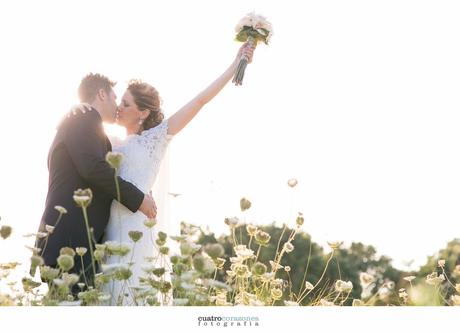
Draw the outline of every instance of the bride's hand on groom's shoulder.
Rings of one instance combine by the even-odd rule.
[[[73,106],[71,108],[67,115],[67,117],[70,117],[71,115],[75,115],[79,113],[83,113],[83,114],[91,110],[91,106],[87,103],[81,103]]]

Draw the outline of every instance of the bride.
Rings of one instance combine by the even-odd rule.
[[[248,64],[252,61],[254,47],[246,43],[241,46],[235,59],[222,75],[218,78],[204,90],[170,117],[165,119],[160,107],[160,99],[157,90],[149,84],[139,81],[130,82],[118,108],[117,123],[126,128],[127,136],[124,140],[111,138],[113,151],[123,153],[123,158],[119,171],[119,176],[133,184],[145,193],[149,192],[154,185],[169,142],[178,133],[193,119],[203,106],[213,99],[223,88],[232,77],[242,56],[248,57]],[[130,269],[132,273],[128,280],[123,281],[115,280],[109,282],[104,288],[111,296],[110,305],[143,305],[136,296],[146,289],[141,279],[146,276],[147,266],[154,267],[164,267],[167,272],[162,279],[169,279],[171,270],[170,263],[165,260],[166,256],[159,256],[159,246],[155,241],[153,232],[158,226],[151,228],[144,214],[138,211],[133,213],[114,199],[111,208],[110,219],[106,228],[105,241],[109,244],[132,244],[136,238],[132,231],[137,232],[137,239],[141,235],[131,248],[130,253],[124,256],[109,256],[102,270],[108,271],[123,264]],[[169,294],[166,298],[157,299],[162,304],[171,304],[173,297]],[[160,216],[162,208],[160,203]]]

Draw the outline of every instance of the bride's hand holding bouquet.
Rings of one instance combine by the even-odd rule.
[[[244,43],[238,55],[240,57],[232,82],[236,85],[241,85],[242,83],[246,66],[252,61],[252,53],[259,42],[264,42],[267,46],[273,34],[273,30],[271,24],[267,21],[265,17],[253,13],[249,13],[238,23],[235,29],[237,34],[235,38],[238,41]],[[252,50],[249,55],[248,50]]]

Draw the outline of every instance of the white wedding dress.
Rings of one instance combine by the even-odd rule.
[[[163,120],[160,124],[153,128],[144,131],[139,135],[129,135],[123,140],[114,137],[110,138],[112,145],[112,151],[123,153],[123,159],[119,172],[119,176],[134,185],[146,194],[153,189],[153,195],[157,208],[157,223],[151,230],[144,225],[147,218],[141,211],[133,213],[114,199],[112,203],[110,217],[107,227],[104,241],[110,241],[129,245],[131,251],[125,257],[115,256],[108,256],[105,268],[112,268],[122,266],[129,267],[133,275],[126,281],[115,280],[105,285],[104,291],[111,295],[110,305],[145,305],[140,301],[135,299],[135,295],[146,289],[145,285],[139,283],[139,278],[148,275],[142,268],[146,266],[164,267],[167,272],[163,278],[170,281],[171,263],[162,256],[162,260],[147,261],[146,258],[159,258],[158,247],[154,242],[159,231],[165,232],[169,236],[172,231],[176,235],[169,222],[168,181],[168,165],[162,163],[167,153],[168,144],[174,136],[167,134],[168,125],[167,120]],[[144,234],[141,239],[134,243],[129,236],[129,231],[140,231]],[[158,297],[157,300],[163,305],[172,304],[172,293],[165,297]]]

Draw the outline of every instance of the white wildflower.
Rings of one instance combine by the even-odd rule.
[[[364,304],[364,302],[362,300],[358,299],[353,299],[352,304],[352,306],[363,306]]]
[[[328,301],[324,299],[321,299],[319,303],[319,305],[324,306],[333,306],[336,305],[332,302]]]
[[[55,206],[54,208],[61,214],[66,214],[67,212],[67,211],[64,207],[60,206]]]
[[[106,302],[110,300],[111,299],[111,295],[110,294],[102,293],[102,294],[98,296],[98,301],[101,302]]]
[[[436,272],[434,272],[430,274],[426,277],[426,283],[430,285],[437,285],[441,283],[445,280],[445,276],[442,274],[438,276]]]
[[[143,223],[145,227],[149,228],[149,229],[154,227],[157,223],[156,219],[148,219],[143,222]]]
[[[405,280],[409,282],[410,282],[416,278],[415,276],[407,276],[403,278]]]
[[[121,165],[123,158],[123,154],[122,154],[118,152],[113,152],[111,151],[106,154],[106,160],[111,167],[115,169],[119,169]]]
[[[231,270],[227,270],[226,272],[228,276],[228,277],[232,278],[236,276],[236,273],[235,272]]]
[[[80,256],[84,256],[86,253],[87,252],[87,248],[83,247],[77,247],[76,249],[76,253]]]
[[[124,256],[129,253],[131,249],[129,245],[124,243],[120,243],[113,241],[106,241],[105,244],[107,246],[107,250],[112,254],[115,255]]]
[[[127,264],[123,263],[113,263],[111,264],[103,264],[102,263],[101,268],[104,273],[105,274],[109,274],[114,272],[120,269],[129,269],[129,267]]]
[[[176,306],[184,306],[188,304],[189,303],[189,299],[185,298],[175,298],[173,301],[173,305]]]
[[[387,301],[389,296],[391,295],[391,291],[388,287],[384,286],[378,290],[378,295],[379,299],[383,301]]]
[[[294,249],[294,245],[293,247],[292,243],[288,242],[286,242],[283,247],[283,250],[287,253],[289,253],[293,251]]]
[[[295,187],[298,183],[297,179],[293,178],[289,179],[287,183],[288,183],[288,186],[293,187]]]
[[[313,283],[312,285],[311,283],[307,281],[306,280],[305,285],[306,290],[310,290],[314,289]]]
[[[58,302],[58,306],[81,306],[82,301],[80,300],[76,301],[63,301],[59,303]]]
[[[460,295],[453,295],[451,296],[451,300],[453,304],[453,305],[458,306],[460,306]]]
[[[89,206],[92,200],[93,195],[91,189],[90,190],[89,188],[84,190],[80,189],[74,191],[73,199],[77,204],[79,206],[85,208]]]
[[[340,247],[343,243],[343,241],[328,241],[327,243],[333,251],[334,250],[339,249]]]
[[[394,289],[395,285],[394,281],[389,281],[385,283],[385,286],[389,288],[390,290]]]
[[[460,277],[460,265],[456,265],[453,272],[453,275],[457,277]]]
[[[273,288],[272,290],[271,288],[271,296],[274,300],[278,300],[281,299],[282,295],[283,294],[281,289],[277,288]]]
[[[276,271],[283,268],[283,266],[278,263],[275,262],[271,260],[269,262],[271,266],[272,270],[272,271]]]
[[[341,280],[337,280],[335,284],[335,289],[340,292],[349,292],[353,289],[353,285],[351,281],[347,281],[347,282]]]
[[[246,230],[248,234],[248,235],[254,237],[256,235],[257,231],[258,230],[256,226],[249,224],[246,226]]]
[[[224,222],[231,228],[235,228],[239,226],[240,224],[240,220],[236,217],[232,217],[234,218],[225,218]]]
[[[41,248],[27,246],[28,245],[24,246],[35,254],[38,254],[41,250]]]
[[[249,304],[247,305],[252,306],[265,306],[265,303],[262,301],[255,299],[249,299]]]
[[[360,277],[360,283],[363,288],[367,287],[368,286],[373,283],[375,279],[372,275],[365,272],[360,272],[359,279]]]
[[[55,228],[54,226],[49,225],[45,225],[45,230],[50,234],[52,234]]]
[[[234,252],[235,250],[236,255],[244,260],[251,258],[254,256],[254,251],[250,249],[247,248],[246,245],[238,245],[234,247]]]

